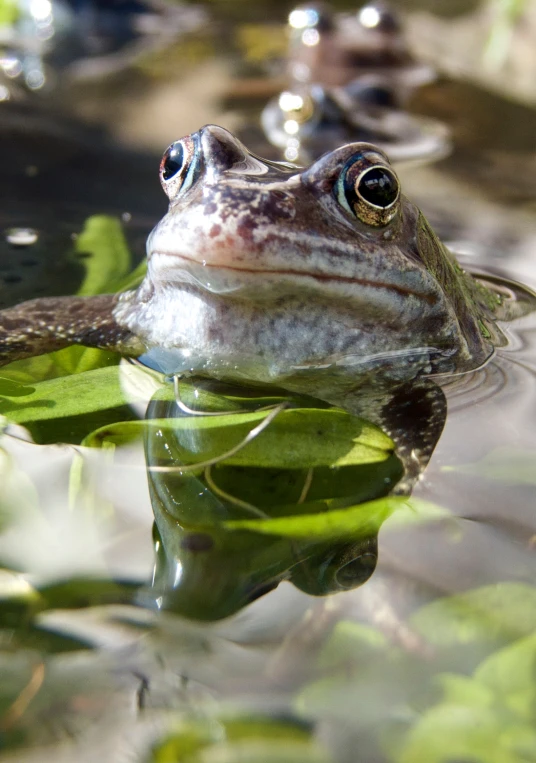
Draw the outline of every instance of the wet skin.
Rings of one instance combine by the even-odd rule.
[[[210,125],[168,148],[161,164],[161,181],[170,200],[170,209],[148,238],[148,274],[138,290],[118,295],[37,299],[0,312],[0,363],[35,355],[75,343],[112,349],[126,355],[143,355],[168,373],[191,373],[263,385],[269,383],[338,404],[375,422],[393,438],[404,473],[391,492],[407,494],[429,460],[444,425],[447,405],[441,388],[429,375],[468,371],[486,361],[504,338],[495,321],[512,318],[532,307],[533,302],[498,294],[464,272],[431,230],[420,211],[400,193],[398,181],[385,155],[368,143],[353,143],[327,154],[307,169],[261,161],[225,130]],[[241,545],[227,532],[228,549],[215,533],[192,534],[177,527],[176,476],[148,472],[158,534],[157,595],[169,597],[164,605],[199,620],[225,617],[287,578],[307,593],[322,594],[361,585],[373,572],[377,554],[376,535],[333,545],[308,543],[298,556],[296,543],[247,538]],[[158,465],[164,440],[160,436],[146,443],[149,465]],[[149,413],[161,419],[164,411],[154,407]],[[179,563],[181,585],[174,584]]]
[[[328,366],[353,380],[369,370],[397,380],[423,373],[461,371],[483,363],[501,338],[494,326],[502,301],[464,272],[430,229],[419,210],[400,194],[398,181],[385,155],[369,144],[350,144],[326,155],[308,169],[265,162],[250,154],[229,132],[217,127],[208,127],[168,148],[161,165],[161,181],[170,199],[169,211],[148,239],[148,273],[139,290],[122,295],[113,313],[117,324],[139,338],[170,374],[190,367],[227,377],[280,383],[290,377]]]
[[[526,308],[495,293],[464,272],[431,230],[421,212],[400,193],[398,181],[385,155],[368,143],[349,144],[327,154],[305,170],[256,158],[226,130],[210,125],[170,146],[161,163],[161,181],[170,201],[169,211],[148,237],[148,274],[138,290],[118,295],[37,299],[0,312],[0,362],[4,363],[77,343],[111,349],[130,356],[145,354],[167,373],[193,372],[222,378],[274,384],[341,404],[359,388],[362,402],[357,408],[375,422],[386,423],[372,397],[389,388],[391,401],[402,385],[430,375],[466,371],[481,365],[504,340],[496,319],[510,318]],[[401,413],[400,425],[409,423]]]
[[[0,313],[0,360],[4,363],[76,343],[102,347],[132,355],[163,350],[163,362],[169,372],[192,367],[219,375],[280,383],[296,373],[327,366],[355,378],[370,370],[392,379],[412,378],[423,373],[446,373],[473,368],[483,363],[503,337],[494,325],[509,309],[502,299],[464,272],[431,230],[421,212],[400,193],[398,181],[385,155],[368,143],[349,144],[325,155],[308,169],[263,161],[252,154],[226,130],[211,125],[169,147],[161,163],[161,181],[170,199],[169,211],[150,234],[147,247],[149,272],[138,290],[115,296],[36,299]]]

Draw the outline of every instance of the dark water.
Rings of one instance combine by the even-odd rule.
[[[430,504],[422,521],[397,520],[397,512],[376,525],[378,558],[375,572],[363,587],[339,592],[326,597],[309,596],[311,573],[326,580],[326,552],[307,550],[308,572],[277,584],[300,555],[297,545],[191,532],[174,538],[192,564],[154,572],[153,506],[169,487],[147,469],[161,444],[137,441],[111,449],[79,449],[72,421],[34,428],[34,443],[24,428],[11,425],[0,441],[0,760],[12,761],[58,760],[223,761],[452,763],[456,761],[511,763],[536,760],[534,701],[535,628],[536,320],[534,313],[508,326],[508,342],[484,368],[446,383],[447,423],[412,497]],[[86,272],[73,240],[89,215],[108,214],[121,219],[135,265],[143,258],[145,237],[167,207],[156,176],[160,156],[167,143],[208,121],[246,130],[278,84],[278,67],[255,59],[244,62],[244,24],[284,19],[287,7],[226,2],[207,9],[202,28],[117,70],[105,81],[59,79],[56,90],[0,103],[1,165],[0,308],[37,296],[73,293]],[[468,84],[438,80],[414,96],[413,110],[449,124],[455,145],[451,155],[434,165],[399,167],[405,192],[420,205],[441,235],[463,253],[463,266],[536,285],[534,199],[534,111]],[[157,386],[140,370],[124,362],[120,377],[138,406],[123,412],[123,421],[140,416]],[[376,552],[375,532],[348,543],[361,561],[349,570],[356,581]],[[166,601],[158,580],[170,575],[177,584],[191,571],[189,604]],[[211,513],[206,482],[199,486],[185,485],[206,495],[183,500],[170,490],[171,502]],[[280,505],[297,501],[284,490],[302,491],[295,474],[281,487],[279,470],[273,480]],[[245,504],[253,489],[234,471],[223,484],[228,492],[240,485]],[[110,422],[94,418],[79,425],[85,432]],[[233,518],[249,518],[248,509],[235,503]],[[398,479],[396,468],[380,478]],[[227,620],[208,621],[236,610]],[[345,477],[337,472],[341,496]],[[229,540],[229,554],[218,553]]]

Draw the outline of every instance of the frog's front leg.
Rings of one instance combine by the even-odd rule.
[[[13,361],[54,351],[75,344],[115,351],[124,355],[135,356],[142,353],[145,347],[129,330],[120,326],[115,320],[113,312],[118,300],[118,294],[110,294],[87,297],[62,297],[40,298],[28,301],[7,309],[0,311],[0,365],[4,365]]]

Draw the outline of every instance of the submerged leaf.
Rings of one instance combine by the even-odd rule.
[[[382,462],[388,458],[394,447],[392,441],[374,425],[338,410],[304,409],[282,410],[261,434],[224,460],[227,465],[285,469],[304,469],[327,466],[342,466]],[[154,419],[143,422],[123,422],[95,431],[84,444],[95,447],[106,439],[122,445],[147,430],[161,430],[173,438],[173,445],[178,458],[175,464],[179,473],[181,464],[193,464],[221,457],[244,440],[251,430],[267,417],[266,410],[242,413],[167,419]]]
[[[420,609],[411,619],[412,626],[424,636],[431,644],[442,647],[474,644],[483,646],[495,642],[503,642],[527,635],[536,630],[536,588],[526,584],[505,582],[480,588],[456,595],[440,599]]]
[[[533,634],[495,652],[482,662],[475,673],[475,680],[495,691],[506,703],[510,695],[515,695],[518,699],[523,696],[526,700],[523,714],[526,720],[530,720],[536,698],[536,635]],[[521,709],[518,704],[518,711]]]
[[[446,763],[450,761],[469,761],[477,763],[520,763],[536,760],[536,732],[526,725],[521,725],[514,720],[509,721],[492,708],[472,707],[465,705],[453,705],[445,703],[433,708],[425,713],[419,722],[409,734],[401,753],[395,757],[396,763]]]
[[[184,760],[190,763],[208,763],[212,761],[220,763],[329,763],[329,757],[316,741],[307,727],[299,721],[245,716],[225,719],[217,717],[213,719],[190,721],[185,720],[163,740],[154,746],[150,760],[154,763],[173,763]]]
[[[341,509],[331,508],[334,502],[328,499],[324,503],[327,510],[322,513],[301,514],[267,519],[229,520],[223,523],[224,528],[232,530],[245,530],[283,537],[330,540],[362,537],[368,537],[377,533],[384,521],[397,510],[409,507],[417,520],[419,513],[419,501],[399,496],[390,496],[380,499]],[[306,510],[307,504],[300,508]]]

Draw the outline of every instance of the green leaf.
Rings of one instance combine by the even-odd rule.
[[[218,717],[204,721],[184,721],[165,739],[154,746],[150,760],[154,763],[174,763],[181,761],[192,763],[256,763],[329,763],[329,758],[312,737],[310,731],[299,723],[267,718],[246,716],[227,719]]]
[[[453,596],[440,599],[420,609],[411,619],[411,626],[419,632],[432,644],[439,647],[457,646],[473,644],[485,646],[491,643],[506,642],[531,634],[536,628],[536,588],[526,584],[506,582],[483,587]]]
[[[287,514],[311,513],[309,507],[311,503],[328,499],[344,499],[344,505],[355,505],[381,497],[387,494],[402,476],[403,468],[398,458],[394,454],[385,460],[380,462],[343,467],[318,467],[313,470],[303,469],[273,469],[237,466],[217,465],[211,470],[211,479],[220,491],[267,511],[272,516],[283,512]],[[302,497],[303,487],[307,487],[306,496]],[[308,504],[300,502],[306,499]],[[295,505],[289,510],[289,504]],[[343,506],[341,501],[339,508]]]
[[[378,630],[370,626],[347,620],[337,622],[332,633],[320,654],[318,660],[318,667],[322,673],[327,674],[341,669],[347,671],[349,665],[366,661],[374,654],[387,649],[389,645],[387,638]]]
[[[76,345],[48,354],[13,362],[1,369],[3,376],[6,380],[13,381],[26,386],[40,382],[112,365],[118,365],[121,359],[117,353],[107,351],[94,348],[87,348]]]
[[[14,24],[20,18],[21,10],[19,0],[0,0],[0,26],[9,27]]]
[[[0,377],[0,397],[6,396],[13,397],[19,397],[26,396],[35,391],[34,387],[26,385],[20,383],[4,377]]]
[[[87,578],[71,578],[66,580],[43,586],[39,590],[42,609],[76,609],[114,604],[133,604],[138,590],[139,585],[129,582],[117,582],[109,579]]]
[[[532,720],[536,698],[536,636],[534,634],[495,652],[482,662],[475,672],[475,680],[495,692],[497,696],[510,710],[528,722]]]
[[[394,512],[409,505],[417,519],[419,502],[415,500],[399,496],[391,496],[342,509],[331,508],[334,502],[328,499],[324,502],[327,509],[325,513],[304,514],[266,519],[230,520],[222,523],[225,528],[231,530],[247,530],[270,535],[295,538],[331,540],[348,538],[367,537],[377,533],[384,521]]]
[[[113,217],[102,215],[90,216],[85,222],[83,230],[76,239],[75,246],[75,251],[79,254],[87,255],[82,261],[86,270],[85,278],[78,292],[79,296],[88,296],[117,291],[120,283],[124,280],[131,267],[131,258],[129,249],[124,236],[120,221]]]
[[[509,484],[515,484],[536,485],[536,451],[507,447],[501,447],[493,450],[478,462],[453,466],[442,467],[444,471],[451,471],[485,478]]]
[[[109,366],[70,376],[66,376],[37,383],[33,392],[24,398],[24,402],[20,403],[5,398],[0,404],[0,412],[16,423],[21,423],[72,416],[117,407],[130,402],[120,384],[119,367]]]
[[[147,272],[147,260],[143,259],[137,266],[135,269],[123,277],[119,279],[112,284],[113,290],[118,292],[123,291],[130,290],[137,287],[141,283]]]
[[[339,410],[297,409],[281,411],[261,434],[225,460],[226,464],[233,465],[288,469],[311,468],[322,466],[344,466],[385,461],[394,448],[392,441],[375,426]],[[122,423],[95,432],[84,444],[97,447],[104,438],[118,443],[128,442],[147,427],[174,432],[176,439],[177,453],[185,463],[202,462],[220,457],[240,443],[268,415],[266,410],[207,417],[191,417]]]
[[[469,761],[476,763],[525,763],[536,760],[536,733],[529,726],[507,721],[491,708],[471,707],[464,705],[445,704],[441,704],[425,713],[420,721],[409,734],[401,752],[395,759],[397,763],[448,763],[448,761]]]

